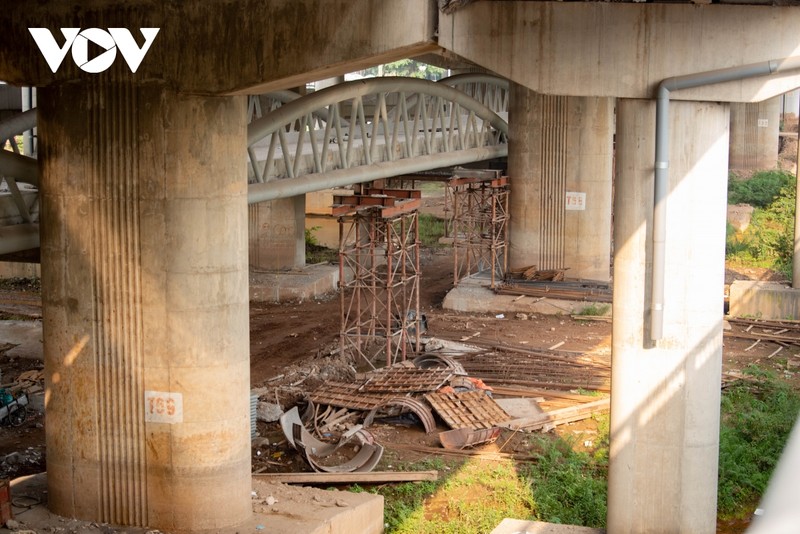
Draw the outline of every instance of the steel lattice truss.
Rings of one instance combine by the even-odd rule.
[[[251,182],[262,183],[281,178],[293,178],[310,174],[322,174],[341,169],[369,166],[425,156],[474,150],[492,146],[505,146],[507,142],[507,123],[490,108],[459,90],[447,85],[417,79],[386,77],[343,83],[288,102],[252,122],[248,128],[248,151],[252,169]],[[258,115],[254,100],[251,111],[253,117]],[[492,91],[490,100],[496,100]]]
[[[475,274],[488,272],[491,280],[490,284],[493,289],[497,282],[503,279],[507,270],[507,240],[509,213],[508,208],[509,193],[507,177],[500,177],[499,172],[495,178],[478,177],[462,178],[455,177],[448,182],[448,203],[452,208],[452,235],[454,251],[454,285],[464,278]]]
[[[419,285],[419,249],[418,214],[416,210],[391,217],[383,217],[381,208],[360,209],[355,215],[340,218],[340,259],[341,315],[340,346],[342,353],[363,358],[371,366],[383,356],[387,365],[404,360],[409,349],[416,353],[420,340]]]

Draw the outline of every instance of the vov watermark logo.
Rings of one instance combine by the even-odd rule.
[[[82,30],[78,28],[60,28],[65,40],[63,46],[59,46],[49,29],[45,28],[28,28],[52,72],[55,73],[62,63],[68,52],[71,48],[73,61],[82,70],[88,73],[102,73],[114,63],[118,49],[132,72],[136,72],[158,33],[161,28],[139,28],[145,40],[144,45],[140,47],[129,30],[125,28],[109,28],[105,30],[97,28],[89,28]],[[105,50],[93,58],[89,59],[89,41]]]

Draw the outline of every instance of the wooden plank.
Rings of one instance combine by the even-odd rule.
[[[533,430],[579,420],[590,417],[593,414],[608,410],[610,405],[610,398],[604,398],[596,401],[574,406],[550,411],[538,416],[523,418],[513,419],[501,425],[512,430],[524,429],[527,430]]]
[[[408,482],[423,481],[433,481],[438,480],[438,471],[433,470],[429,471],[376,471],[363,473],[359,472],[336,473],[314,472],[290,473],[262,473],[252,474],[253,478],[270,482],[278,482],[290,484],[341,484],[364,483]]]

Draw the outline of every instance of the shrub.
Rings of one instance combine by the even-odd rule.
[[[765,208],[778,198],[782,190],[794,182],[794,175],[784,171],[773,170],[755,173],[750,179],[741,179],[732,174],[729,178],[728,187],[728,204],[734,204],[746,203],[758,208]]]

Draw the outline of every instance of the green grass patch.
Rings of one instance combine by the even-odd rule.
[[[545,436],[538,438],[540,452],[535,455],[538,462],[521,467],[521,474],[528,482],[535,502],[536,518],[542,521],[602,528],[606,525],[608,446],[607,448],[607,434],[600,438],[601,444],[594,454],[575,451],[568,441],[549,439]]]
[[[601,316],[606,315],[611,308],[611,304],[592,304],[587,306],[577,313],[576,315],[581,316]]]
[[[385,499],[386,534],[482,534],[491,531],[506,517],[599,527],[605,527],[606,505],[606,485],[608,458],[608,416],[597,416],[599,437],[593,454],[573,451],[573,443],[548,435],[533,435],[528,442],[533,462],[513,462],[509,460],[490,460],[471,459],[462,463],[452,460],[430,459],[408,465],[397,465],[398,469],[417,470],[438,469],[441,477],[439,481],[390,485],[364,489],[356,486],[355,491],[368,491],[381,494]]]
[[[430,214],[421,213],[418,220],[419,234],[421,244],[426,247],[433,248],[439,248],[444,246],[439,243],[439,239],[445,235],[445,220],[434,216]]]
[[[721,414],[718,508],[719,516],[724,519],[741,518],[751,515],[768,484],[769,479],[800,411],[800,395],[770,373],[751,365],[745,372],[758,380],[752,382],[741,381],[728,388],[722,395]]]

